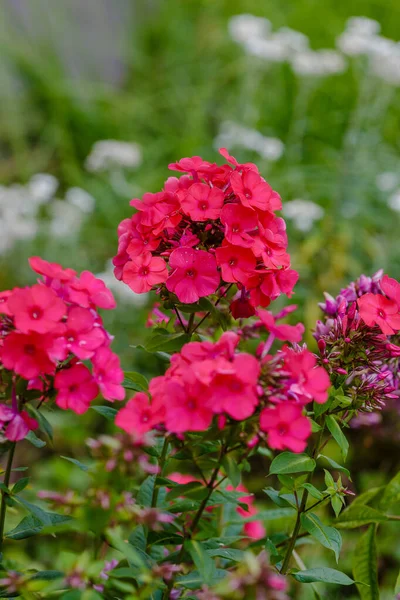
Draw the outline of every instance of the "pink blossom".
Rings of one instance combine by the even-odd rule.
[[[67,282],[74,278],[76,274],[74,270],[69,268],[65,269],[57,263],[53,262],[49,262],[37,256],[29,257],[29,263],[32,269],[32,270],[50,280],[56,279],[62,282]]]
[[[248,277],[248,273],[254,271],[256,264],[256,259],[253,253],[250,249],[239,246],[234,246],[231,244],[227,243],[219,248],[217,248],[215,253],[217,262],[221,269],[222,279],[226,282],[236,282],[245,283]]]
[[[239,297],[233,300],[230,304],[230,311],[234,319],[248,318],[255,315],[256,311],[254,307],[250,302],[249,299],[240,295]]]
[[[94,306],[105,309],[112,309],[116,307],[115,301],[111,291],[107,288],[105,284],[101,279],[97,278],[89,271],[83,271],[79,277],[69,283],[69,299],[83,307],[87,308]]]
[[[369,326],[378,325],[383,333],[386,335],[392,335],[400,330],[400,319],[399,308],[397,302],[389,299],[382,295],[378,294],[366,293],[357,300],[360,315],[364,322]],[[389,284],[385,280],[386,287],[389,288]]]
[[[384,275],[380,281],[380,286],[383,292],[390,300],[394,300],[397,304],[400,310],[400,283],[393,278],[388,277],[388,275]]]
[[[234,245],[246,247],[251,247],[254,243],[254,238],[248,233],[255,232],[258,226],[258,219],[256,213],[250,209],[238,204],[226,204],[221,211],[221,221],[225,227],[225,236],[228,242]]]
[[[128,402],[125,407],[120,410],[117,415],[115,421],[116,425],[128,433],[133,434],[142,435],[150,430],[156,425],[163,421],[165,412],[165,407],[159,402],[150,402],[148,395],[143,392],[138,392]]]
[[[205,173],[211,169],[215,169],[217,167],[216,163],[212,164],[207,161],[203,160],[201,156],[194,156],[190,158],[183,158],[178,161],[174,163],[169,164],[168,167],[171,170],[180,171],[186,173]]]
[[[56,375],[54,382],[55,389],[58,390],[56,401],[57,405],[64,409],[70,409],[78,414],[82,414],[88,410],[91,401],[97,397],[99,390],[98,386],[88,368],[82,364],[75,364],[69,368],[59,371]]]
[[[224,202],[224,193],[219,189],[215,187],[211,189],[208,185],[201,183],[194,183],[180,199],[183,211],[191,217],[195,221],[205,221],[209,219],[218,219]]]
[[[318,403],[325,403],[328,397],[328,390],[330,386],[330,379],[326,370],[322,367],[316,365],[316,356],[306,349],[298,352],[285,347],[283,350],[285,357],[285,366],[290,372],[295,382],[291,386],[291,391],[298,395],[300,401],[306,403],[312,400]]]
[[[95,314],[89,309],[78,306],[73,306],[69,309],[67,320],[65,324],[62,336],[56,339],[51,354],[59,360],[65,360],[70,352],[74,354],[78,359],[84,360],[92,357],[97,349],[104,344],[108,342],[108,338],[105,333],[104,329],[96,322]]]
[[[207,398],[207,387],[202,385],[191,375],[187,372],[187,376],[184,381],[172,380],[166,382],[164,393],[164,397],[169,400],[165,401],[166,412],[165,423],[167,430],[173,433],[183,433],[189,431],[204,431],[210,426],[213,416],[213,412],[209,401]]]
[[[124,378],[124,374],[120,364],[119,357],[108,348],[104,347],[100,347],[92,359],[93,367],[93,373],[96,383],[97,383],[104,398],[110,401],[119,400],[123,400],[125,396],[125,391],[122,385],[121,385]]]
[[[302,406],[293,402],[286,401],[279,404],[272,408],[264,408],[260,415],[260,427],[264,432],[268,433],[268,443],[270,447],[279,450],[289,449],[294,452],[303,452],[307,444],[307,439],[311,433],[311,423],[302,413]]]
[[[32,288],[17,289],[10,295],[7,301],[7,305],[10,313],[14,318],[15,325],[21,332],[26,333],[33,331],[43,334],[54,330],[66,312],[66,308],[65,304],[52,289],[43,285],[38,284],[31,287]]]
[[[145,252],[138,256],[133,257],[125,266],[123,270],[122,280],[136,293],[145,293],[152,289],[152,287],[166,281],[168,277],[168,273],[165,261],[160,257],[152,257],[151,252]]]
[[[261,320],[263,326],[271,333],[280,340],[292,342],[299,342],[301,339],[305,329],[303,324],[299,323],[295,325],[281,324],[276,323],[277,319],[271,312],[264,310],[258,310],[257,315]]]
[[[3,348],[0,347],[2,362],[5,368],[13,371],[24,378],[29,380],[44,374],[52,374],[55,369],[55,364],[50,360],[49,355],[53,340],[49,335],[42,335],[36,332],[25,334],[14,331],[7,335],[4,341]]]
[[[237,171],[233,172],[230,178],[231,185],[234,192],[238,197],[244,206],[250,208],[257,208],[264,211],[273,211],[282,209],[282,204],[279,195],[263,180],[259,174],[252,170],[246,170],[241,174]]]
[[[29,416],[29,414],[25,411],[18,412],[17,407],[12,408],[4,404],[0,404],[0,425],[2,426],[7,425],[4,434],[7,439],[14,442],[24,439],[29,432],[38,428],[38,422]]]
[[[172,252],[169,260],[169,264],[173,271],[167,280],[166,285],[168,290],[176,294],[180,302],[187,303],[194,303],[198,301],[200,297],[205,297],[215,292],[220,282],[220,276],[218,272],[214,256],[208,252],[186,248],[178,248]]]

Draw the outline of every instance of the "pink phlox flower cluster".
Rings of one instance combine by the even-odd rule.
[[[250,307],[266,306],[282,293],[290,296],[299,275],[290,268],[290,258],[287,252],[287,239],[285,221],[274,213],[282,207],[280,197],[260,175],[253,163],[240,164],[223,149],[219,151],[228,162],[221,166],[205,161],[200,157],[185,158],[170,165],[170,169],[186,173],[180,177],[169,177],[160,193],[145,193],[142,200],[134,199],[130,204],[138,210],[133,216],[121,222],[118,229],[119,243],[117,256],[113,259],[115,276],[126,283],[134,292],[141,293],[154,289],[175,294],[181,303],[195,303],[201,298],[214,293],[225,283],[235,284],[243,293],[243,302]],[[234,315],[239,313],[235,305]]]
[[[218,427],[224,427],[227,418],[242,421],[252,417],[261,407],[260,429],[269,434],[269,445],[274,448],[292,448],[297,452],[303,450],[311,431],[309,420],[303,414],[303,406],[313,400],[322,404],[328,398],[327,390],[330,384],[329,376],[323,367],[317,366],[315,356],[306,349],[291,349],[286,346],[275,356],[264,356],[259,360],[249,354],[238,351],[239,336],[232,332],[225,332],[218,342],[191,342],[182,347],[181,352],[172,356],[171,365],[164,376],[156,377],[150,382],[149,394],[138,392],[117,415],[116,424],[127,432],[142,435],[154,428],[164,427],[169,433],[182,434],[191,431],[204,431],[212,424],[214,417],[218,415]]]
[[[42,277],[32,287],[18,288],[2,293],[0,307],[0,363],[3,368],[28,381],[28,389],[42,390],[44,398],[53,387],[56,391],[56,403],[63,409],[69,408],[80,414],[87,410],[91,401],[100,393],[109,401],[124,399],[124,390],[122,386],[123,374],[118,357],[110,348],[112,338],[103,325],[97,308],[110,309],[115,308],[115,302],[112,294],[102,281],[86,270],[79,277],[72,269],[64,269],[56,263],[50,263],[38,257],[31,257],[30,262],[32,269]],[[11,419],[8,406],[2,406],[1,421],[9,422],[5,435],[23,436],[24,424],[29,427],[29,421],[25,413]],[[92,371],[81,361],[89,361],[92,365]],[[10,430],[16,428],[17,421],[19,433],[10,434]]]

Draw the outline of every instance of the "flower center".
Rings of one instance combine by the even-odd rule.
[[[286,424],[285,423],[281,423],[278,425],[277,432],[278,430],[278,435],[283,436],[287,434],[288,432],[288,428]]]
[[[69,389],[70,392],[76,392],[78,390],[78,386],[75,384],[74,384],[70,386]]]
[[[187,409],[188,407],[191,411],[192,410],[196,408],[196,404],[194,400],[192,399],[190,399],[187,403]]]
[[[35,346],[32,344],[26,344],[24,347],[24,353],[30,355],[34,355],[35,353]]]
[[[235,266],[237,263],[237,259],[235,258],[231,258],[229,261],[229,265],[231,266]]]
[[[141,267],[139,270],[139,275],[142,276],[147,276],[149,274],[149,270],[148,267]]]
[[[43,312],[41,308],[37,306],[35,306],[30,309],[30,317],[35,320],[36,320],[40,319],[43,315]]]
[[[232,231],[233,233],[237,233],[241,230],[240,229],[239,225],[235,223],[235,224],[232,225]]]
[[[379,309],[378,312],[378,316],[383,319],[385,319],[386,315],[384,311],[381,309]]]
[[[186,276],[190,278],[194,278],[196,275],[196,271],[193,269],[188,269],[186,272]]]
[[[245,188],[244,191],[244,196],[248,199],[250,199],[252,196],[252,192],[247,188]]]
[[[204,211],[208,208],[208,203],[204,202],[203,201],[200,205],[200,209]]]

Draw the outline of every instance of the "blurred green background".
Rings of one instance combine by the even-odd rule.
[[[317,303],[325,289],[333,294],[361,273],[371,274],[381,268],[395,277],[400,277],[400,247],[398,243],[400,200],[400,51],[400,5],[397,0],[324,0],[228,0],[2,0],[0,7],[0,289],[34,281],[26,259],[34,253],[79,270],[90,269],[115,287],[109,262],[116,251],[118,222],[132,213],[128,200],[147,191],[158,191],[169,174],[166,164],[183,156],[199,154],[209,161],[218,160],[217,144],[225,145],[241,161],[255,161],[270,184],[282,195],[293,263],[301,277],[294,298],[309,329],[318,317]],[[400,428],[397,411],[379,431],[355,431],[352,464],[357,470],[356,487],[359,491],[388,479],[398,466]],[[156,370],[141,353],[130,348],[145,336],[144,322],[151,300],[137,297],[119,286],[116,290],[119,308],[105,318],[127,370]],[[41,483],[58,487],[66,476],[53,454],[81,455],[84,438],[105,426],[91,415],[82,419],[65,413],[54,416],[58,429],[56,448],[48,453],[48,471],[41,466]],[[388,529],[381,538],[383,584],[392,581],[400,553],[398,530]],[[270,21],[259,21],[235,16],[247,13]],[[102,139],[125,143],[96,145]],[[367,17],[371,20],[347,21],[353,17]],[[329,598],[345,597],[343,590]],[[336,52],[320,53],[321,48]]]

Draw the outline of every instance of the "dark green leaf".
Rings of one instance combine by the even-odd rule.
[[[140,391],[148,391],[148,381],[146,377],[139,373],[132,371],[128,372],[124,372],[124,376],[128,383],[134,384],[137,388],[132,388]],[[126,384],[124,387],[128,387]]]
[[[356,497],[352,502],[352,506],[359,504],[366,505],[385,489],[385,486],[380,486],[382,487],[378,487],[372,488],[361,494],[356,496]]]
[[[48,512],[44,510],[38,506],[27,501],[23,498],[21,496],[15,495],[14,498],[37,519],[41,522],[43,526],[51,526],[60,525],[72,520],[71,516],[57,514],[57,513]]]
[[[272,462],[270,468],[270,474],[286,474],[304,472],[310,472],[314,470],[316,462],[306,454],[297,454],[289,452],[283,452],[276,457]]]
[[[121,552],[131,566],[134,566],[144,570],[146,567],[146,563],[142,556],[142,553],[138,551],[130,544],[121,539],[118,534],[111,530],[107,530],[106,533],[106,537],[112,547],[116,549]]]
[[[186,575],[176,577],[176,584],[185,588],[190,589],[197,590],[201,588],[204,582],[204,579],[199,571],[193,571]],[[214,583],[215,583],[224,578],[228,573],[228,571],[221,569],[215,569],[214,579]]]
[[[380,501],[379,506],[382,510],[387,510],[391,505],[395,504],[400,503],[400,471],[388,484],[385,489],[382,497]]]
[[[197,482],[193,481],[186,484],[178,485],[168,492],[166,499],[167,501],[171,501],[179,497],[194,498],[192,499],[200,500],[207,496],[208,490],[202,482]]]
[[[62,571],[54,570],[49,570],[45,571],[39,571],[36,573],[31,577],[30,576],[30,581],[35,580],[41,580],[50,581],[58,579],[64,577],[64,573]]]
[[[43,525],[41,520],[32,515],[24,517],[21,521],[16,527],[5,534],[5,537],[16,540],[25,539],[33,536],[42,531]]]
[[[343,459],[345,461],[347,457],[349,446],[349,444],[339,424],[336,420],[331,414],[326,417],[326,423],[327,427],[335,440],[339,446],[341,450]]]
[[[155,332],[151,338],[146,342],[145,347],[146,351],[151,352],[159,351],[168,352],[175,352],[181,350],[182,346],[190,341],[190,336],[186,334],[180,333],[159,333]]]
[[[320,454],[317,459],[322,458],[327,461],[330,466],[334,469],[341,472],[345,473],[346,475],[349,479],[351,481],[350,471],[346,468],[342,466],[341,465],[330,458],[322,454]]]
[[[302,488],[305,488],[312,497],[318,500],[323,500],[324,496],[315,486],[307,482],[301,485]]]
[[[354,580],[349,577],[345,574],[337,570],[326,567],[318,567],[311,569],[303,570],[293,574],[293,577],[298,581],[303,583],[320,582],[331,583],[348,586],[354,584]]]
[[[376,533],[376,525],[370,525],[369,529],[361,537],[357,543],[353,557],[353,575],[355,579],[365,585],[357,585],[360,596],[362,600],[379,600],[380,595],[379,591],[377,569],[377,562],[376,543],[375,539]]]
[[[46,434],[51,441],[53,441],[53,431],[52,427],[50,423],[44,415],[43,410],[37,410],[32,404],[28,404],[27,407],[28,412],[38,421],[40,430]]]
[[[12,489],[12,493],[15,494],[23,490],[29,484],[30,478],[28,477],[24,477],[26,478],[22,478],[16,482]]]
[[[325,547],[333,551],[336,558],[336,562],[338,562],[342,543],[342,539],[340,533],[335,528],[324,525],[321,521],[318,516],[313,513],[303,513],[301,516],[301,523],[304,529]]]
[[[106,418],[108,421],[113,422],[115,421],[115,418],[118,412],[117,410],[111,407],[107,406],[99,405],[91,406],[91,408],[99,414]]]
[[[86,472],[90,470],[90,467],[82,463],[76,459],[72,458],[73,457],[59,456],[62,458],[72,463],[77,466],[81,470]]]
[[[225,455],[222,461],[222,465],[228,477],[234,488],[236,488],[240,484],[241,478],[241,474],[239,469],[237,460],[231,454],[227,454],[229,455]]]
[[[338,519],[335,522],[336,527],[343,529],[348,529],[360,527],[372,523],[379,523],[387,521],[389,519],[386,515],[371,507],[359,504],[352,504],[342,512]]]
[[[29,441],[32,445],[38,448],[42,448],[42,447],[46,446],[46,442],[40,439],[35,435],[33,431],[29,431],[28,435],[25,438],[25,440]]]
[[[233,561],[238,562],[242,561],[244,553],[243,550],[230,548],[217,548],[215,549],[207,550],[207,554],[211,557],[218,557]]]
[[[189,553],[196,567],[203,579],[203,583],[210,585],[214,582],[216,569],[215,564],[211,557],[206,551],[201,542],[196,541],[192,540],[193,541],[185,542],[185,547]]]
[[[156,478],[155,475],[152,475],[147,477],[140,487],[136,500],[139,505],[145,507],[150,507],[152,502],[153,492]]]

